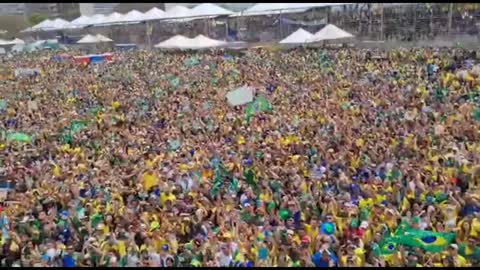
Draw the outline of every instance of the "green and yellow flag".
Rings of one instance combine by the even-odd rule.
[[[420,248],[428,252],[436,253],[444,251],[448,246],[448,245],[454,241],[456,236],[455,233],[439,233],[426,230],[414,229],[406,222],[402,222],[397,229],[395,234],[382,240],[378,247],[373,250],[378,255],[389,255],[397,252],[400,245],[416,248]]]

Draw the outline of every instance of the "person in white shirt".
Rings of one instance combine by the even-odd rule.
[[[227,245],[223,245],[222,244],[221,251],[217,253],[215,257],[216,257],[217,265],[220,267],[229,267],[233,259],[230,251],[230,247]]]
[[[148,255],[149,257],[149,263],[150,267],[160,267],[161,265],[161,260],[160,255],[152,250],[153,251],[150,251]]]

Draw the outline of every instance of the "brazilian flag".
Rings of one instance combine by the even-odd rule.
[[[255,172],[251,169],[249,169],[244,172],[244,174],[245,182],[253,188],[255,192],[258,191],[258,187],[255,175]]]
[[[218,159],[214,159],[213,161],[212,159],[212,167],[214,167],[214,182],[211,191],[211,195],[215,197],[218,193],[224,186],[224,179],[228,176],[228,172],[225,168],[222,161]]]
[[[258,113],[267,111],[270,112],[273,110],[273,106],[268,101],[265,97],[261,96],[257,97],[254,101],[249,103],[246,107],[246,119],[247,123],[251,123],[250,122],[251,117],[256,115]]]
[[[73,144],[74,138],[74,134],[78,132],[87,128],[88,122],[80,120],[76,120],[78,121],[73,121],[64,131],[62,135],[62,140],[64,144],[69,144],[69,145]]]
[[[376,255],[389,255],[395,253],[400,245],[415,248],[420,248],[428,252],[436,253],[444,251],[455,239],[455,233],[439,233],[426,230],[413,229],[407,222],[402,222],[397,229],[394,235],[387,237],[380,242],[379,246],[375,250]]]

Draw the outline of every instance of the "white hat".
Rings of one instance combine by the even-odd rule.
[[[458,250],[458,245],[456,244],[450,244],[450,247],[454,249]]]
[[[362,221],[359,227],[364,229],[368,228],[369,224],[367,221]]]

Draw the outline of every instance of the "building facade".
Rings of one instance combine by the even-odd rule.
[[[79,3],[58,3],[57,6],[60,17],[66,20],[72,21],[70,20],[72,20],[79,17],[81,15],[79,5]]]
[[[24,15],[25,5],[24,3],[0,3],[0,16],[11,16]]]
[[[92,16],[96,14],[100,14],[107,15],[113,13],[115,8],[120,4],[118,3],[80,3],[79,6],[80,11],[81,15],[86,16]]]
[[[51,18],[55,18],[60,16],[59,10],[58,3],[24,3],[25,7],[24,14],[27,18],[35,14],[42,14],[46,15]]]

